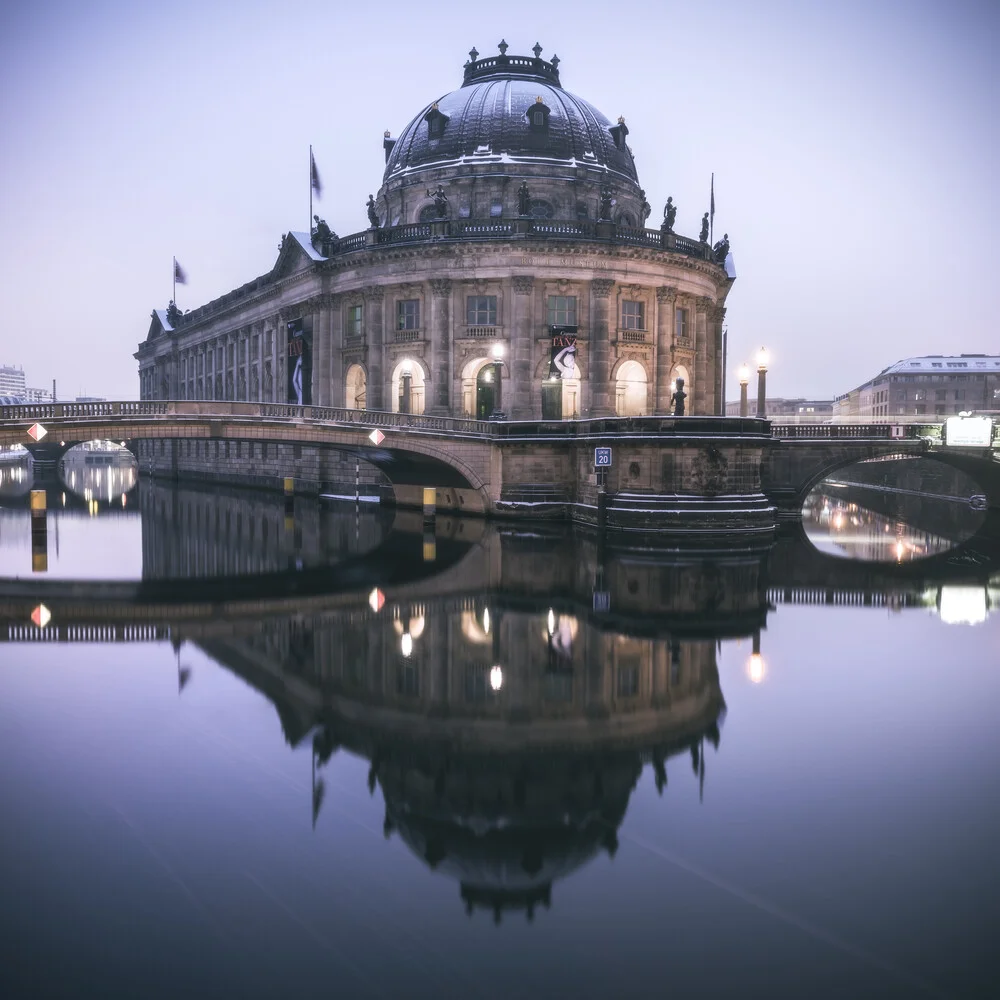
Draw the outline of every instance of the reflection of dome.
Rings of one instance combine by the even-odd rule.
[[[604,849],[613,854],[617,847],[616,834],[643,766],[638,752],[626,752],[609,755],[572,755],[562,754],[425,758],[419,762],[410,759],[380,763],[377,772],[386,802],[386,831],[397,830],[410,849],[433,868],[458,880],[469,913],[476,905],[492,909],[497,917],[504,909],[526,909],[530,917],[537,902],[549,905],[552,882],[568,875]]]
[[[637,177],[632,155],[623,139],[616,142],[613,123],[587,101],[562,89],[556,64],[542,60],[503,55],[467,63],[463,86],[424,107],[400,134],[387,160],[385,181],[398,172],[463,157],[473,157],[484,151],[526,159],[576,161],[582,166],[601,167],[636,182]],[[534,125],[533,113],[537,109],[544,117],[544,124]]]

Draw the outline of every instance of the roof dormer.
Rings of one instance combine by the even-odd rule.
[[[424,116],[424,120],[427,122],[429,139],[434,140],[442,138],[449,118],[439,110],[437,102],[435,102],[430,109]]]

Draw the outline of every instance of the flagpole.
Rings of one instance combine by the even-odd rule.
[[[172,301],[176,307],[176,281],[177,265],[176,258],[174,255],[173,260],[172,274],[173,282],[173,292]]]
[[[309,213],[307,229],[307,234],[311,235],[313,216],[313,155],[312,146],[310,143],[309,150]]]
[[[714,196],[714,172],[712,172],[711,177],[710,210],[710,245],[714,245],[714,213],[715,209]]]

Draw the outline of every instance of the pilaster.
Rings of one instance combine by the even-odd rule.
[[[512,419],[530,419],[538,414],[532,413],[532,311],[534,280],[533,276],[519,275],[512,278],[512,298],[510,328],[510,363],[512,373],[509,410]]]
[[[451,408],[451,307],[452,281],[447,278],[430,279],[431,299],[431,313],[430,334],[432,363],[430,392],[425,391],[425,411],[434,414],[451,414]]]
[[[675,312],[677,293],[677,288],[670,286],[659,286],[656,290],[657,311],[656,316],[656,332],[655,405],[654,414],[669,414],[671,410],[670,375],[673,361]]]
[[[609,306],[609,295],[615,283],[612,279],[601,278],[592,280],[590,284],[591,295],[590,310],[591,319],[589,335],[591,360],[590,379],[592,394],[591,417],[610,416],[614,414],[612,395],[609,384],[609,355],[610,351]]]
[[[366,335],[368,367],[366,408],[380,410],[386,408],[384,401],[387,395],[384,391],[383,381],[384,361],[384,292],[380,286],[370,286],[364,289],[365,302],[364,321]]]

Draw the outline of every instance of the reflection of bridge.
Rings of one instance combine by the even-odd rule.
[[[833,470],[859,460],[882,456],[927,454],[969,470],[981,480],[992,505],[1000,506],[1000,465],[990,460],[990,449],[955,451],[932,445],[926,438],[940,426],[908,425],[898,439],[889,425],[834,425],[782,427],[743,417],[648,417],[558,421],[485,422],[470,419],[263,403],[181,402],[146,401],[0,407],[0,444],[19,443],[55,454],[72,443],[94,438],[171,443],[149,456],[155,470],[182,473],[185,462],[228,463],[250,475],[277,483],[290,467],[292,449],[307,446],[345,451],[371,463],[388,477],[400,504],[421,505],[424,487],[437,487],[437,507],[467,512],[512,514],[569,513],[581,520],[597,519],[598,491],[592,452],[596,446],[614,447],[614,463],[607,478],[607,524],[627,528],[668,527],[680,516],[709,518],[712,527],[765,529],[770,522],[769,500],[797,509],[813,484]],[[32,421],[42,421],[50,433],[46,443],[30,446],[25,433]],[[220,442],[251,442],[247,456],[219,451]],[[376,445],[368,435],[379,429],[386,437]]]
[[[0,641],[158,641],[169,635],[207,641],[214,637],[255,632],[264,622],[306,615],[353,624],[407,614],[414,606],[452,612],[488,604],[499,611],[528,611],[543,606],[587,622],[598,631],[638,637],[719,638],[749,634],[764,626],[770,604],[796,602],[905,607],[926,606],[928,593],[950,584],[987,588],[1000,566],[1000,550],[964,546],[938,556],[907,563],[862,563],[821,553],[809,543],[800,525],[788,526],[769,550],[746,552],[636,554],[604,549],[563,529],[528,536],[497,530],[475,520],[439,518],[434,537],[420,533],[420,515],[397,512],[394,530],[367,553],[358,553],[332,565],[312,563],[292,570],[282,552],[245,563],[261,571],[207,575],[205,567],[217,564],[205,547],[232,550],[232,539],[201,536],[196,547],[180,542],[188,521],[178,509],[145,505],[147,516],[170,518],[144,528],[146,579],[139,581],[65,581],[41,579],[0,581]],[[250,516],[262,518],[282,505],[276,498],[255,513],[243,506],[245,538],[257,537],[257,545],[274,544],[276,532],[254,531]],[[42,602],[52,614],[51,624],[41,631],[29,624],[32,611]],[[373,610],[369,600],[375,587],[382,593],[386,607]],[[236,503],[242,500],[207,497],[208,502]],[[168,576],[156,578],[160,561]],[[183,552],[190,565],[176,559]]]

